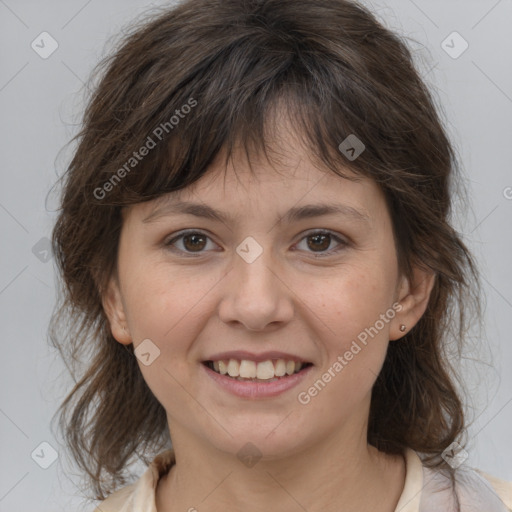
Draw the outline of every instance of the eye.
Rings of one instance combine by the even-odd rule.
[[[316,231],[308,234],[300,240],[306,240],[306,246],[314,252],[316,257],[324,257],[338,252],[348,245],[348,243],[330,231]],[[334,239],[339,245],[334,249],[326,250],[331,244]]]
[[[307,240],[306,245],[308,249],[302,249],[308,252],[316,253],[314,257],[322,257],[330,255],[339,251],[348,245],[348,243],[330,231],[321,230],[312,232],[303,237],[297,247],[303,240]],[[180,252],[191,255],[195,253],[200,254],[208,247],[208,241],[213,243],[208,235],[202,232],[190,230],[181,233],[167,241],[165,245],[175,252]],[[327,250],[334,239],[339,245],[332,250]]]
[[[186,231],[164,243],[173,251],[178,251],[190,254],[203,252],[203,249],[208,245],[207,241],[211,238],[201,231]],[[175,243],[180,242],[181,247],[175,248]]]

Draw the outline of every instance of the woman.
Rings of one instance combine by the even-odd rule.
[[[69,361],[84,352],[92,359],[62,407],[61,421],[77,463],[87,472],[96,493],[101,511],[170,512],[181,510],[373,510],[378,512],[444,510],[511,511],[509,484],[465,467],[464,412],[447,352],[451,344],[462,344],[468,315],[478,311],[477,270],[464,243],[448,221],[457,162],[430,95],[418,75],[407,47],[360,5],[346,0],[188,0],[137,27],[109,60],[87,108],[76,152],[65,177],[62,209],[54,231],[54,247],[65,284],[62,307],[54,320],[54,328],[71,315],[64,338],[55,342]],[[137,456],[151,465],[138,481],[126,487],[126,468]]]

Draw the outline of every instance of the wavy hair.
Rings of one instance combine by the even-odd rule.
[[[113,338],[101,299],[115,269],[123,208],[184,188],[200,179],[222,149],[228,159],[235,147],[266,154],[270,146],[269,127],[275,119],[278,105],[283,105],[312,157],[332,172],[344,178],[343,168],[375,181],[383,190],[392,220],[400,271],[409,277],[415,264],[437,275],[427,309],[416,325],[399,341],[390,343],[382,371],[373,387],[368,428],[368,442],[386,453],[401,453],[407,446],[424,455],[427,464],[442,465],[441,452],[465,431],[464,409],[451,356],[463,346],[468,319],[479,317],[479,277],[473,258],[450,220],[455,186],[460,179],[456,152],[445,131],[436,102],[415,67],[411,52],[402,38],[383,26],[368,9],[350,0],[187,0],[142,19],[127,32],[113,53],[101,61],[90,79],[97,79],[87,103],[75,151],[62,179],[61,205],[53,233],[53,250],[63,284],[51,323],[51,338],[74,375],[75,384],[58,411],[59,425],[77,464],[87,475],[99,500],[126,482],[125,468],[138,457],[147,462],[170,441],[165,411],[144,382],[131,346],[125,347]],[[350,162],[337,148],[349,134],[355,134],[367,147],[360,157]],[[143,157],[141,148],[152,146]]]

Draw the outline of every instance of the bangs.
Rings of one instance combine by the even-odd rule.
[[[359,70],[338,63],[335,55],[325,56],[316,55],[314,45],[298,47],[293,40],[283,41],[276,35],[269,32],[240,38],[230,46],[213,51],[211,47],[205,57],[187,70],[161,66],[156,70],[148,67],[145,58],[133,73],[138,81],[115,99],[120,106],[132,105],[132,109],[116,110],[110,114],[118,121],[110,146],[105,153],[110,154],[98,174],[95,187],[108,181],[112,186],[100,202],[105,205],[126,205],[148,200],[185,187],[200,179],[221,152],[227,164],[234,151],[243,150],[250,165],[252,155],[263,155],[270,163],[279,152],[277,141],[284,117],[311,159],[320,168],[328,169],[346,179],[355,179],[353,173],[368,175],[377,181],[383,180],[375,171],[382,172],[387,166],[386,159],[379,156],[391,139],[383,131],[382,112],[397,118],[396,110],[386,103],[386,94],[379,94],[368,79],[361,79]],[[359,158],[350,161],[337,148],[350,134],[365,142],[365,149]],[[369,140],[378,140],[380,144],[369,146]],[[100,144],[109,144],[108,138],[103,138]],[[344,168],[350,170],[351,174],[343,173]]]

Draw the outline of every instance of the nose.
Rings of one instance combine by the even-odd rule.
[[[271,250],[265,250],[256,260],[249,263],[235,253],[233,267],[224,280],[224,287],[218,312],[221,320],[228,324],[240,323],[249,331],[259,331],[278,328],[290,321],[294,314],[293,300],[293,293],[283,278],[278,265],[273,264]]]

